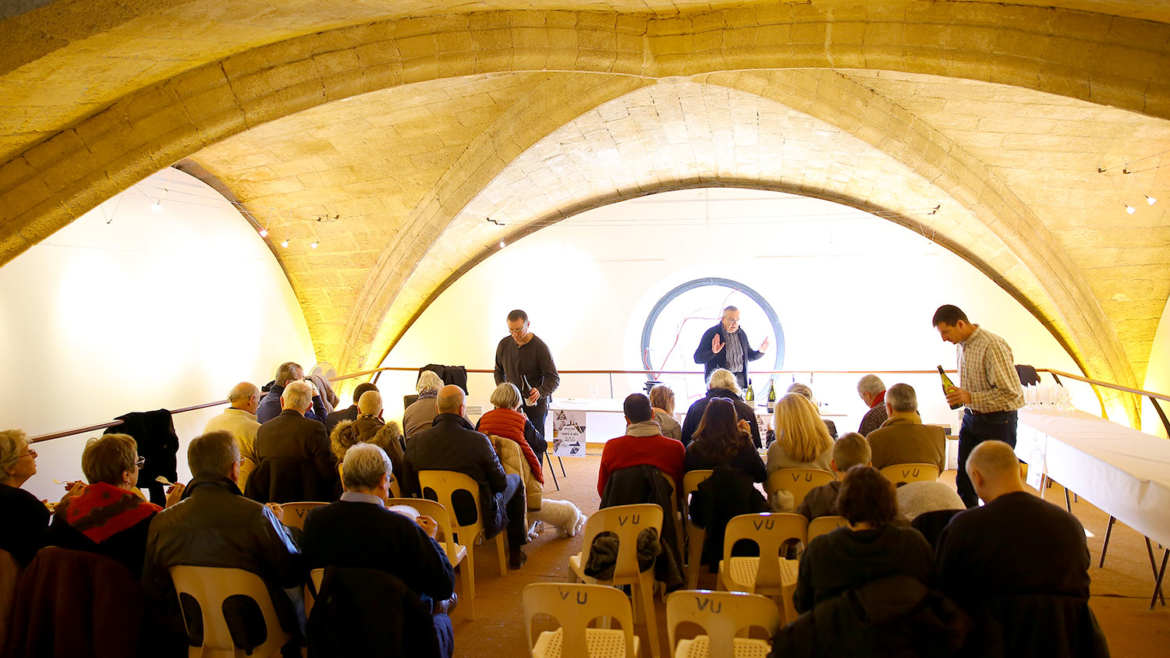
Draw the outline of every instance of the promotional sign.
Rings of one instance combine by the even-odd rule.
[[[552,454],[556,456],[584,456],[586,439],[586,412],[580,411],[554,410],[553,429],[553,449]]]

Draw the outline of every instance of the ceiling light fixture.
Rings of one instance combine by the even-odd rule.
[[[318,242],[313,242],[309,244],[310,248],[315,249],[318,247]]]
[[[503,247],[504,249],[506,245],[505,241],[501,240],[499,243],[499,247],[502,249]]]
[[[160,201],[156,201],[151,207],[152,211],[157,213],[162,211],[164,209],[163,208]]]
[[[1148,205],[1152,206],[1157,202],[1157,198],[1147,195],[1146,196],[1146,197]]]
[[[280,243],[282,247],[287,248],[289,245],[289,241],[290,240],[286,239]]]
[[[1136,208],[1126,203],[1125,208],[1125,209],[1128,214],[1132,215],[1136,212]]]
[[[268,231],[265,229],[261,229],[259,232],[260,237],[265,238],[268,236]]]

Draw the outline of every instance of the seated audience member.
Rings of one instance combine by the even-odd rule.
[[[505,382],[498,385],[489,398],[494,409],[482,415],[474,429],[486,435],[494,435],[516,442],[530,467],[535,480],[543,486],[542,460],[548,444],[525,414],[518,411],[521,403],[521,396],[518,388],[513,384]]]
[[[860,465],[849,469],[840,490],[837,502],[838,512],[847,521],[847,526],[836,529],[811,541],[801,559],[795,594],[795,609],[802,613],[812,609],[815,605],[873,581],[893,576],[910,576],[926,584],[933,571],[933,555],[929,543],[914,529],[893,523],[897,513],[894,485],[874,468]]]
[[[266,395],[260,402],[256,412],[257,420],[262,424],[278,416],[284,408],[281,404],[284,390],[290,383],[299,381],[304,383],[305,379],[302,367],[294,362],[287,362],[280,365],[273,384]],[[327,415],[323,402],[314,384],[307,381],[306,385],[311,389],[311,401],[309,409],[303,414],[306,418],[323,423]]]
[[[90,484],[73,488],[70,495],[56,507],[46,539],[46,544],[105,555],[125,565],[136,578],[140,577],[150,522],[162,508],[145,500],[134,492],[138,482],[139,470],[145,459],[138,456],[136,441],[128,435],[115,433],[88,440],[82,454],[82,471]],[[183,484],[174,484],[165,501],[169,508],[179,501],[184,489]]]
[[[673,390],[664,384],[659,384],[650,390],[649,396],[654,412],[654,418],[659,424],[663,436],[682,441],[682,431],[681,426],[674,417],[675,403],[675,396]]]
[[[360,413],[359,408],[359,402],[363,394],[368,391],[378,391],[377,386],[368,382],[364,382],[356,386],[353,395],[353,404],[345,409],[335,410],[327,416],[324,423],[326,427],[326,431],[332,436],[334,430],[339,423],[346,420],[351,421],[356,420]]]
[[[748,424],[744,419],[737,419],[737,411],[731,400],[712,398],[705,407],[703,416],[694,434],[694,441],[686,448],[684,460],[684,471],[715,469],[726,466],[745,475],[754,482],[763,482],[767,476],[763,462],[751,442]]]
[[[454,571],[443,548],[434,540],[438,524],[428,516],[419,516],[416,520],[385,508],[393,476],[389,457],[377,445],[358,445],[347,451],[342,468],[342,478],[345,491],[338,502],[311,511],[305,520],[302,547],[309,568],[343,567],[380,570],[394,575],[427,603],[434,602],[434,632],[438,637],[442,656],[451,657],[453,650],[453,629],[448,614],[454,594]],[[420,655],[405,648],[426,643],[402,637],[403,655]],[[403,624],[404,635],[424,631]]]
[[[46,505],[21,487],[37,471],[36,462],[37,453],[28,442],[26,435],[22,430],[5,430],[0,433],[0,525],[4,530],[0,534],[0,549],[9,552],[22,567],[26,566],[43,546],[50,514]]]
[[[396,422],[385,423],[382,419],[383,405],[381,394],[375,390],[367,390],[358,401],[360,414],[354,421],[344,420],[337,425],[330,436],[330,445],[333,456],[339,464],[344,460],[347,450],[353,446],[364,443],[374,444],[381,448],[391,460],[394,478],[400,481],[403,475],[404,453],[400,441],[401,431]]]
[[[527,559],[522,547],[528,540],[525,524],[526,496],[521,476],[517,474],[505,474],[488,438],[475,430],[465,416],[465,394],[459,386],[449,385],[440,389],[436,401],[438,412],[431,428],[420,431],[408,441],[406,451],[406,476],[402,485],[406,493],[422,493],[418,478],[419,471],[443,470],[463,473],[478,482],[483,509],[479,510],[487,539],[491,539],[506,528],[509,547],[509,567],[518,570]],[[457,505],[452,512],[460,518],[466,518]]]
[[[183,565],[242,569],[257,574],[266,584],[282,628],[299,639],[301,635],[297,603],[291,598],[304,582],[304,573],[300,550],[282,524],[283,512],[278,504],[263,505],[242,496],[237,486],[241,460],[235,440],[227,432],[213,432],[193,439],[187,449],[188,464],[193,476],[182,501],[159,512],[150,525],[142,576],[142,581],[151,606],[167,629],[177,637],[186,638],[186,633],[174,586],[169,571],[172,566]]]
[[[911,526],[920,532],[933,546],[937,546],[938,538],[955,514],[967,508],[952,486],[936,481],[931,482],[923,481],[907,483],[897,489],[898,508],[900,517],[910,522]]]
[[[888,418],[879,429],[873,430],[868,437],[872,452],[873,466],[879,470],[891,465],[917,463],[932,464],[939,468],[940,474],[945,468],[945,430],[940,427],[923,424],[917,409],[916,391],[908,384],[899,383],[892,386],[885,392],[884,403]]]
[[[812,390],[808,385],[799,382],[795,382],[787,388],[786,393],[795,393],[803,396],[809,400],[817,410],[819,415],[820,413],[816,398]],[[837,430],[834,421],[827,419],[823,419],[830,436],[835,441],[838,437]]]
[[[966,464],[968,473],[984,506],[970,509],[954,516],[940,536],[937,550],[940,589],[966,607],[973,608],[986,599],[1019,595],[1055,595],[1088,599],[1090,595],[1089,556],[1083,526],[1073,515],[1027,491],[1021,479],[1018,460],[1011,446],[999,441],[985,441],[973,450]]]
[[[418,399],[407,407],[404,412],[402,427],[408,440],[420,431],[430,428],[434,419],[439,413],[436,405],[436,401],[439,390],[445,385],[442,380],[435,372],[427,370],[421,373],[416,384]]]
[[[867,374],[860,379],[857,386],[858,394],[869,408],[861,421],[858,432],[864,436],[868,437],[869,433],[878,428],[887,420],[887,412],[884,403],[886,388],[882,380],[875,375]]]
[[[830,465],[832,471],[836,474],[838,479],[810,490],[796,511],[811,520],[819,516],[837,516],[837,500],[840,489],[850,468],[857,465],[870,465],[870,446],[864,437],[857,433],[849,432],[834,443]]]
[[[742,393],[735,375],[726,369],[716,369],[711,373],[706,396],[695,401],[688,410],[681,429],[682,436],[681,440],[685,447],[690,444],[703,416],[705,410],[710,401],[716,399],[727,399],[733,403],[738,418],[747,422],[749,426],[749,438],[758,450],[762,446],[761,437],[754,409],[741,398]]]
[[[812,403],[802,395],[789,392],[776,403],[773,422],[777,438],[768,448],[766,469],[768,474],[780,469],[799,468],[830,470],[832,455],[833,440]]]
[[[645,394],[633,393],[624,400],[623,407],[627,427],[625,435],[607,441],[604,446],[599,469],[597,488],[599,495],[603,495],[610,474],[621,469],[642,465],[653,466],[672,478],[676,489],[682,486],[686,450],[679,441],[663,436],[657,422],[653,420],[654,414],[650,399]]]
[[[280,401],[283,409],[280,415],[265,423],[258,429],[255,447],[258,460],[256,470],[248,479],[246,486],[249,496],[257,500],[277,503],[311,501],[331,501],[334,497],[334,485],[337,479],[336,462],[331,452],[329,439],[322,423],[308,419],[304,415],[311,405],[311,390],[306,382],[292,381],[284,390]]]
[[[260,400],[260,389],[252,383],[242,382],[232,388],[228,396],[230,407],[208,421],[202,433],[206,434],[215,431],[226,431],[236,439],[242,457],[257,463],[254,447],[257,431],[260,426],[256,415]]]

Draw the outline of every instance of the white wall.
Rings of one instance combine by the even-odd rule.
[[[559,369],[640,369],[639,340],[645,318],[662,295],[681,283],[698,277],[718,276],[737,280],[761,293],[778,312],[786,340],[785,370],[912,370],[955,367],[955,348],[942,342],[929,321],[935,309],[943,303],[956,303],[976,322],[1009,340],[1017,362],[1081,372],[1056,341],[1023,307],[972,266],[919,234],[891,222],[828,202],[749,190],[712,189],[667,193],[605,207],[552,226],[503,249],[466,274],[432,304],[389,355],[384,366],[418,366],[430,362],[491,369],[497,342],[506,334],[505,313],[516,307],[529,313],[533,331],[549,344]],[[842,429],[855,429],[865,408],[854,392],[858,375],[816,375],[812,387]],[[888,385],[901,380],[916,386],[927,422],[954,423],[956,416],[944,405],[938,375],[906,376],[882,375]],[[610,396],[608,377],[579,375],[564,377],[558,397]],[[401,415],[400,393],[411,391],[414,375],[387,373],[378,382],[387,398],[387,418]],[[490,375],[472,376],[470,403],[486,405],[493,383]],[[1085,411],[1101,413],[1089,386],[1073,385],[1075,401]],[[643,377],[614,378],[614,397],[642,389]],[[694,397],[702,392],[701,377],[692,377],[685,387]],[[744,326],[754,343],[760,340],[762,329]],[[778,385],[797,379],[809,383],[809,374],[782,377]],[[672,384],[681,398],[683,386]],[[681,346],[690,355],[695,345]]]
[[[104,422],[128,412],[189,406],[222,399],[235,383],[244,379],[261,385],[271,379],[279,362],[296,359],[308,368],[316,359],[300,306],[276,260],[254,228],[221,195],[199,181],[176,170],[164,170],[109,201],[0,268],[0,363],[7,365],[7,376],[0,380],[0,427],[23,429],[31,436]],[[54,479],[80,479],[80,453],[86,439],[101,432],[37,443],[39,473],[24,486],[41,498],[60,497]],[[181,440],[180,475],[186,480],[185,443],[201,432],[207,419],[221,412],[222,407],[176,415],[174,421]],[[162,212],[152,212],[151,205],[162,194]]]
[[[1170,394],[1170,327],[1167,321],[1167,311],[1170,311],[1170,301],[1168,301],[1157,330],[1151,351],[1145,379],[1142,388],[1148,391],[1166,394]],[[1143,397],[1142,418],[1142,431],[1162,437],[1167,437],[1167,432],[1149,398]],[[1170,403],[1160,402],[1160,407],[1170,417]]]

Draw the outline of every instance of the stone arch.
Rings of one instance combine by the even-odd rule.
[[[1162,73],[1170,68],[1170,24],[1063,9],[943,3],[868,6],[862,4],[825,7],[772,4],[668,18],[642,13],[540,11],[499,11],[392,20],[310,34],[242,52],[181,73],[161,83],[125,94],[111,105],[39,142],[17,147],[21,152],[0,166],[0,264],[6,261],[144,176],[244,129],[332,100],[400,84],[493,71],[577,71],[657,78],[749,69],[806,68],[870,68],[934,74],[1017,85],[1116,106],[1162,118],[1170,117],[1170,84]]]

